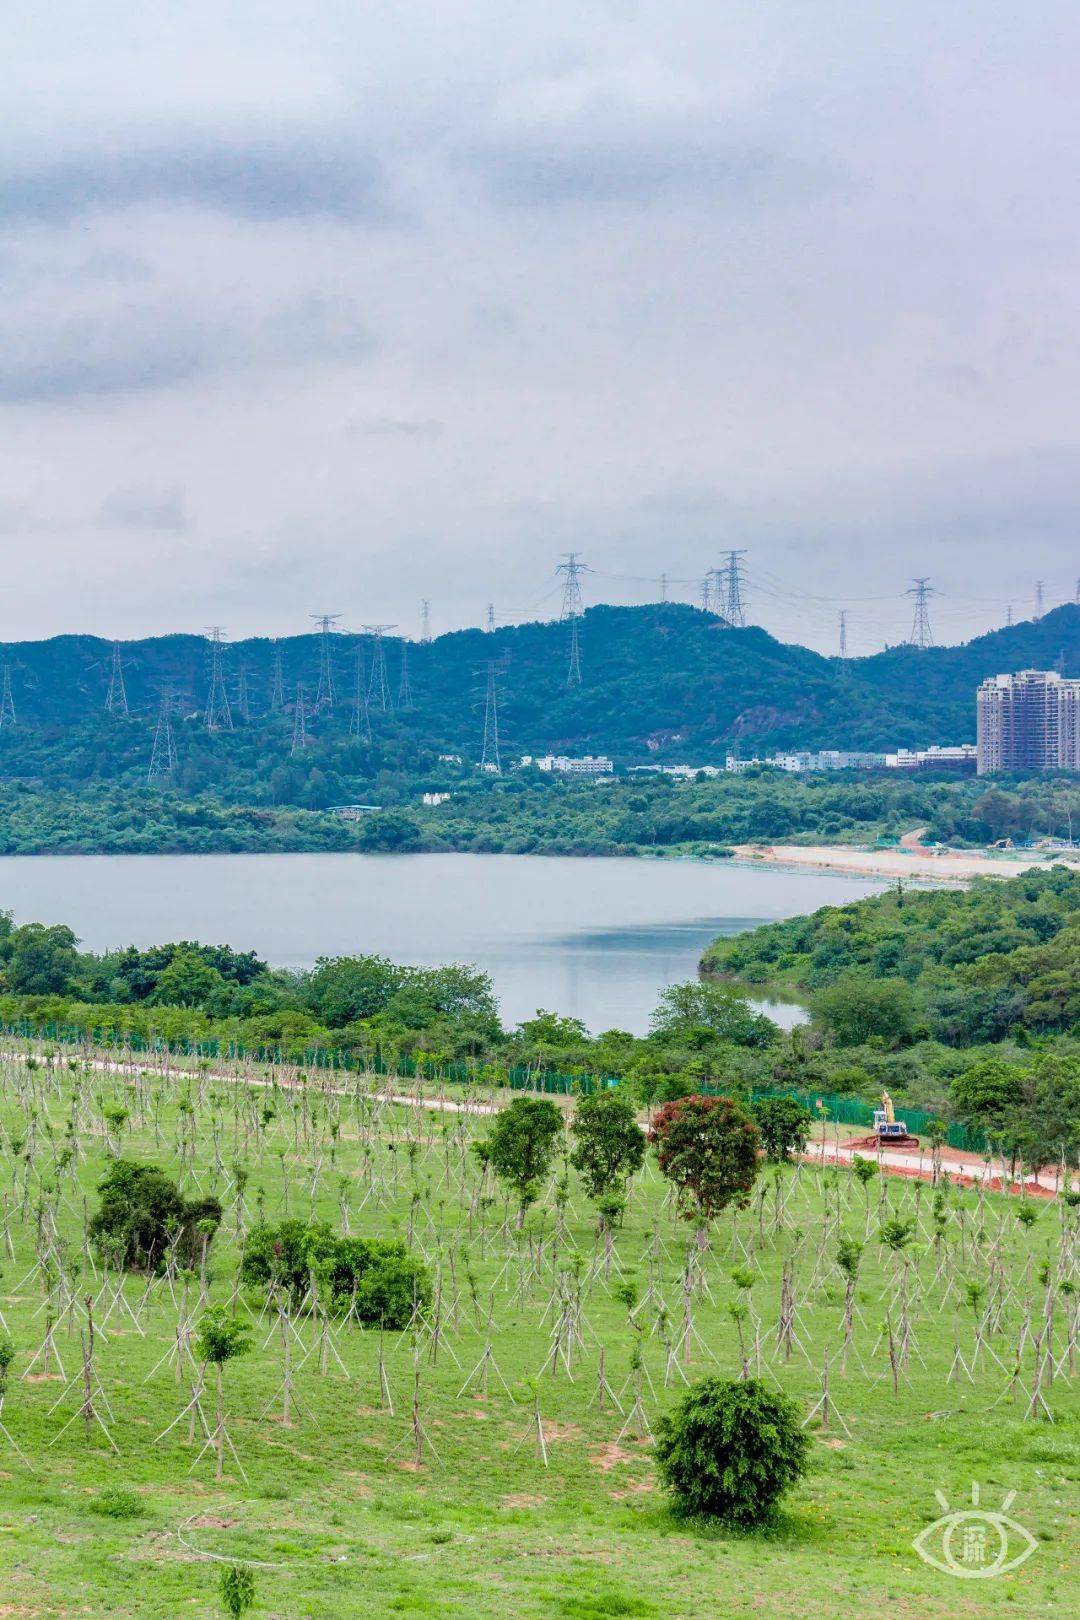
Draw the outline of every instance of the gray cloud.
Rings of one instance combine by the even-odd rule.
[[[158,390],[207,376],[265,364],[298,364],[332,357],[336,361],[361,359],[371,351],[372,339],[348,297],[311,292],[260,313],[241,303],[179,303],[161,286],[153,297],[133,301],[126,298],[63,315],[49,322],[27,322],[0,311],[0,403],[36,403]]]
[[[21,164],[0,162],[0,222],[61,223],[90,211],[112,211],[151,206],[197,206],[255,221],[325,215],[372,222],[387,218],[388,207],[378,163],[340,132],[326,132],[314,139],[255,138],[243,143],[211,145],[199,133],[177,134],[169,144],[156,144],[152,134],[136,129],[130,134],[131,146],[96,149],[90,144],[76,156],[46,151],[23,156]]]
[[[352,424],[348,432],[355,437],[391,438],[424,440],[440,438],[446,430],[446,423],[433,418],[409,418],[377,417]]]
[[[746,546],[753,609],[775,632],[831,648],[843,606],[857,651],[904,633],[911,575],[934,575],[942,626],[955,636],[981,629],[1045,578],[1048,602],[1073,593],[1080,445],[1073,423],[1080,378],[1080,181],[1063,158],[1080,140],[1080,15],[1073,0],[1043,0],[1036,26],[1024,9],[832,0],[827,9],[774,0],[736,9],[701,0],[554,0],[528,11],[491,0],[357,9],[333,0],[199,0],[155,11],[153,29],[123,0],[56,0],[47,9],[14,0],[0,169],[0,505],[8,583],[25,634],[109,626],[122,634],[222,621],[234,632],[290,630],[325,603],[352,619],[415,625],[422,594],[440,627],[480,621],[491,598],[501,620],[551,610],[557,554],[574,547],[593,565],[592,599],[647,600],[661,570],[684,597],[724,546]]]
[[[181,485],[160,486],[137,484],[112,490],[102,502],[96,519],[100,528],[129,528],[182,534],[190,529],[191,523],[187,510],[185,492]]]

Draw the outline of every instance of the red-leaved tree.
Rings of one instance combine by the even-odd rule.
[[[730,1097],[691,1095],[664,1105],[655,1116],[649,1138],[656,1149],[660,1170],[675,1188],[681,1216],[704,1226],[732,1203],[744,1207],[759,1169],[759,1132],[750,1114]]]

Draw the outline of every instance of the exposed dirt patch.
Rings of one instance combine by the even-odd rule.
[[[519,1493],[503,1496],[500,1501],[500,1507],[507,1509],[525,1509],[543,1506],[549,1500],[544,1496]]]
[[[554,1422],[550,1423],[542,1420],[545,1439],[549,1444],[564,1441],[571,1441],[581,1438],[582,1432],[580,1425],[570,1423],[562,1424]]]
[[[591,1452],[589,1456],[590,1463],[600,1470],[606,1472],[618,1465],[630,1463],[634,1460],[632,1456],[621,1448],[615,1441],[607,1443],[597,1451]]]
[[[222,1529],[233,1528],[239,1521],[232,1519],[228,1519],[212,1514],[205,1514],[194,1517],[188,1521],[188,1528],[201,1529],[207,1528]]]
[[[622,1500],[630,1497],[651,1494],[656,1488],[655,1477],[650,1473],[642,1479],[628,1483],[624,1489],[612,1491],[608,1493],[612,1500]]]

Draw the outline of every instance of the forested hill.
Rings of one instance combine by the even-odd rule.
[[[686,605],[673,603],[631,608],[593,607],[579,624],[582,684],[568,686],[569,628],[563,623],[532,623],[485,632],[461,631],[406,646],[412,707],[400,705],[403,642],[389,635],[384,640],[387,704],[384,708],[371,639],[341,634],[332,641],[336,707],[308,714],[309,748],[330,755],[365,752],[367,745],[348,741],[357,651],[361,651],[374,740],[365,763],[398,770],[442,750],[478,758],[482,736],[487,663],[495,660],[503,757],[538,751],[606,752],[625,762],[650,758],[717,760],[735,742],[745,751],[800,745],[880,748],[974,739],[974,688],[985,675],[1028,666],[1080,668],[1080,608],[1069,606],[955,648],[897,648],[843,665],[802,647],[782,644],[761,629],[726,630],[718,619]],[[125,643],[121,654],[130,718],[104,714],[113,647],[97,637],[70,636],[9,645],[6,654],[17,725],[0,729],[0,775],[109,779],[144,772],[162,684],[174,689],[180,762],[202,744],[209,664],[204,637],[176,635]],[[270,713],[275,650],[280,651],[287,708],[301,683],[311,711],[319,682],[319,638],[239,640],[225,648],[223,666],[237,737],[220,746],[265,764],[292,746],[292,713]]]

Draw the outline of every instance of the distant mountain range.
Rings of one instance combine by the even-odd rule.
[[[570,627],[558,622],[448,633],[425,645],[387,636],[382,645],[388,708],[384,711],[376,645],[370,637],[339,635],[330,640],[335,706],[313,712],[320,676],[319,636],[236,641],[226,647],[221,660],[236,733],[207,739],[203,721],[209,678],[208,643],[200,636],[173,635],[125,643],[120,654],[129,715],[105,714],[113,644],[87,635],[13,644],[5,652],[17,725],[0,729],[0,775],[70,781],[144,777],[161,688],[173,689],[180,758],[212,755],[247,776],[289,757],[296,693],[303,687],[310,758],[339,771],[346,786],[385,770],[421,769],[440,752],[480,755],[488,665],[493,662],[503,758],[546,751],[608,753],[624,764],[648,760],[719,761],[734,744],[746,752],[793,746],[879,749],[974,740],[976,685],[986,675],[1029,666],[1080,670],[1080,608],[1071,605],[954,647],[898,647],[845,663],[777,640],[760,628],[727,629],[718,618],[681,603],[634,607],[594,606],[578,623],[582,684],[568,684]],[[358,650],[371,713],[372,745],[350,734]],[[279,657],[287,710],[271,712],[275,659]],[[411,708],[399,707],[403,655],[407,660]],[[205,786],[200,768],[188,786]]]

